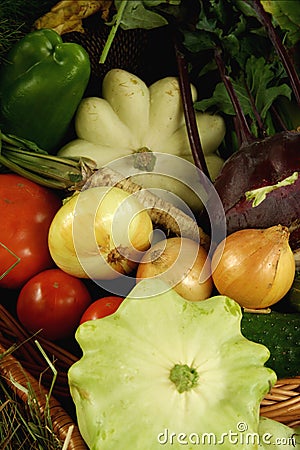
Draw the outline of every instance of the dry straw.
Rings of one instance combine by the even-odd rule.
[[[83,450],[87,449],[76,424],[69,413],[65,410],[54,395],[63,398],[70,397],[67,380],[67,371],[70,366],[77,358],[54,344],[43,339],[36,340],[28,334],[6,310],[1,304],[0,307],[0,398],[1,402],[0,409],[0,430],[1,448],[12,449],[16,448],[16,443],[22,448],[42,449]]]

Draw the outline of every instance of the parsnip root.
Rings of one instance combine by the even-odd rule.
[[[167,234],[171,234],[192,239],[208,250],[210,245],[210,238],[196,222],[194,219],[170,203],[157,196],[150,191],[132,181],[130,177],[125,177],[120,173],[108,167],[103,167],[94,172],[89,178],[83,186],[81,190],[85,190],[91,188],[101,186],[118,187],[134,195],[148,211],[152,221],[155,226],[160,226]]]

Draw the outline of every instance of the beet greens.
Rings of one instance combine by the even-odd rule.
[[[289,227],[291,233],[290,238],[290,245],[295,249],[300,247],[300,180],[298,176],[300,169],[300,133],[296,131],[286,131],[278,132],[273,135],[262,138],[256,138],[250,131],[236,94],[229,78],[225,73],[225,69],[220,54],[216,52],[216,60],[220,75],[228,92],[236,112],[237,124],[240,129],[241,142],[240,149],[227,160],[216,180],[214,185],[222,201],[226,216],[228,234],[243,228],[265,228],[280,224]],[[266,191],[265,198],[256,207],[248,193],[258,189],[262,192]],[[282,184],[282,181],[291,178],[288,182]]]
[[[291,248],[296,249],[300,247],[300,131],[289,129],[290,125],[280,113],[280,101],[285,97],[300,107],[300,83],[296,68],[287,50],[284,46],[280,35],[273,25],[270,15],[266,13],[258,0],[247,2],[229,2],[224,0],[218,2],[215,10],[216,2],[211,1],[209,7],[203,3],[192,39],[190,32],[186,33],[184,41],[190,51],[196,50],[200,54],[200,47],[195,44],[197,35],[202,46],[206,38],[206,48],[212,52],[216,71],[220,80],[210,98],[200,101],[194,106],[198,109],[205,110],[214,107],[231,116],[236,138],[237,148],[233,149],[214,185],[221,199],[225,212],[228,234],[243,228],[265,228],[280,224],[289,227]],[[212,214],[210,218],[216,226],[221,218],[218,211],[214,211],[214,205],[208,202],[207,207]],[[252,31],[261,32],[245,40],[246,18],[251,21]],[[256,44],[267,41],[271,50],[266,54],[263,44],[252,52]],[[233,20],[230,25],[226,20],[231,7]],[[212,62],[208,62],[207,71],[211,70]],[[259,28],[262,23],[263,29]]]

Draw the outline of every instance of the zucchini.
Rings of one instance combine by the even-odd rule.
[[[289,291],[284,299],[285,305],[291,309],[291,311],[294,311],[300,313],[300,273],[296,271],[296,275],[293,283]]]
[[[243,335],[250,340],[264,345],[270,350],[270,357],[266,364],[270,368],[276,372],[278,378],[294,377],[300,375],[300,313],[283,313],[272,310],[270,314],[244,312],[242,317],[241,328]]]

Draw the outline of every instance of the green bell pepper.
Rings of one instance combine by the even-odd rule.
[[[0,69],[0,126],[3,132],[13,134],[36,143],[39,147],[49,152],[53,152],[57,150],[69,128],[78,105],[83,96],[89,81],[91,68],[88,54],[81,45],[74,43],[64,43],[60,35],[51,29],[41,29],[29,33],[13,46],[6,57],[6,61]]]

